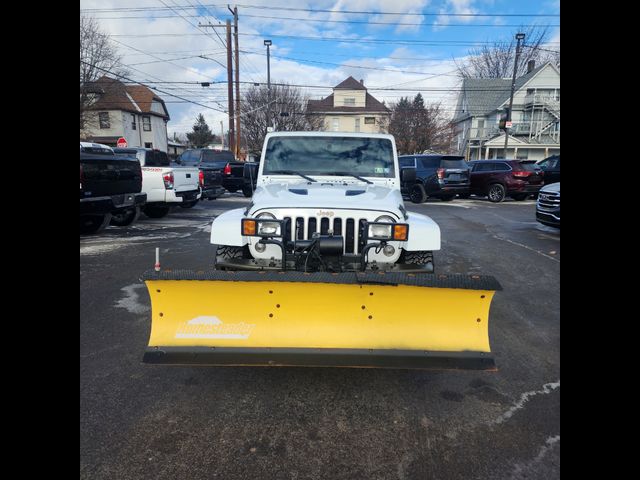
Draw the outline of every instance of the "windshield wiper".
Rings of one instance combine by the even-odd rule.
[[[365,178],[351,173],[345,172],[330,172],[322,175],[339,176],[350,176],[362,181],[363,181],[369,184],[373,184],[374,183]]]
[[[316,182],[316,180],[299,172],[294,171],[290,170],[273,170],[275,171],[271,171],[266,175],[275,174],[280,174],[297,175],[306,179],[312,182]]]

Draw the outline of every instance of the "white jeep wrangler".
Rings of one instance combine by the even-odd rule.
[[[440,230],[437,224],[427,216],[406,211],[400,190],[401,176],[393,135],[380,134],[322,132],[277,132],[266,135],[259,169],[256,189],[249,207],[227,211],[214,219],[211,231],[211,243],[216,245],[216,270],[283,270],[309,272],[383,271],[387,272],[434,273],[433,251],[440,249]],[[415,170],[403,169],[409,181]]]

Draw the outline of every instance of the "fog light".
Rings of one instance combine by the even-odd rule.
[[[266,245],[262,243],[256,243],[254,247],[257,252],[261,253],[265,251],[266,249]]]
[[[386,245],[383,250],[384,255],[389,257],[395,254],[395,249],[394,247],[390,245]]]

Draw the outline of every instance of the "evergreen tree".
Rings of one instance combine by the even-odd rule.
[[[203,148],[214,142],[216,138],[206,122],[203,115],[199,114],[193,127],[192,131],[186,134],[188,140],[191,145],[197,148]]]

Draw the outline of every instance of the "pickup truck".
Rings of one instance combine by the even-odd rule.
[[[145,148],[114,148],[114,154],[125,155],[138,160],[142,168],[143,179],[142,184],[142,191],[147,194],[147,202],[142,211],[150,218],[161,218],[168,214],[172,206],[180,206],[187,208],[194,206],[201,197],[202,177],[198,168],[178,166],[171,166],[168,155],[164,152],[157,150]]]
[[[133,223],[137,218],[140,212],[140,207],[146,202],[146,194],[141,192],[142,182],[142,173],[140,164],[136,161],[114,155],[110,148],[102,145],[88,142],[81,142],[80,149],[80,229],[81,233],[98,233],[111,224],[123,226]]]
[[[207,178],[218,173],[222,176],[222,186],[228,191],[232,193],[241,190],[246,197],[251,197],[255,188],[259,163],[251,162],[236,162],[232,152],[224,150],[202,149],[191,149],[185,151],[176,159],[176,163],[183,165],[197,165],[205,175],[205,191],[207,188]],[[215,198],[220,195],[216,194]]]

